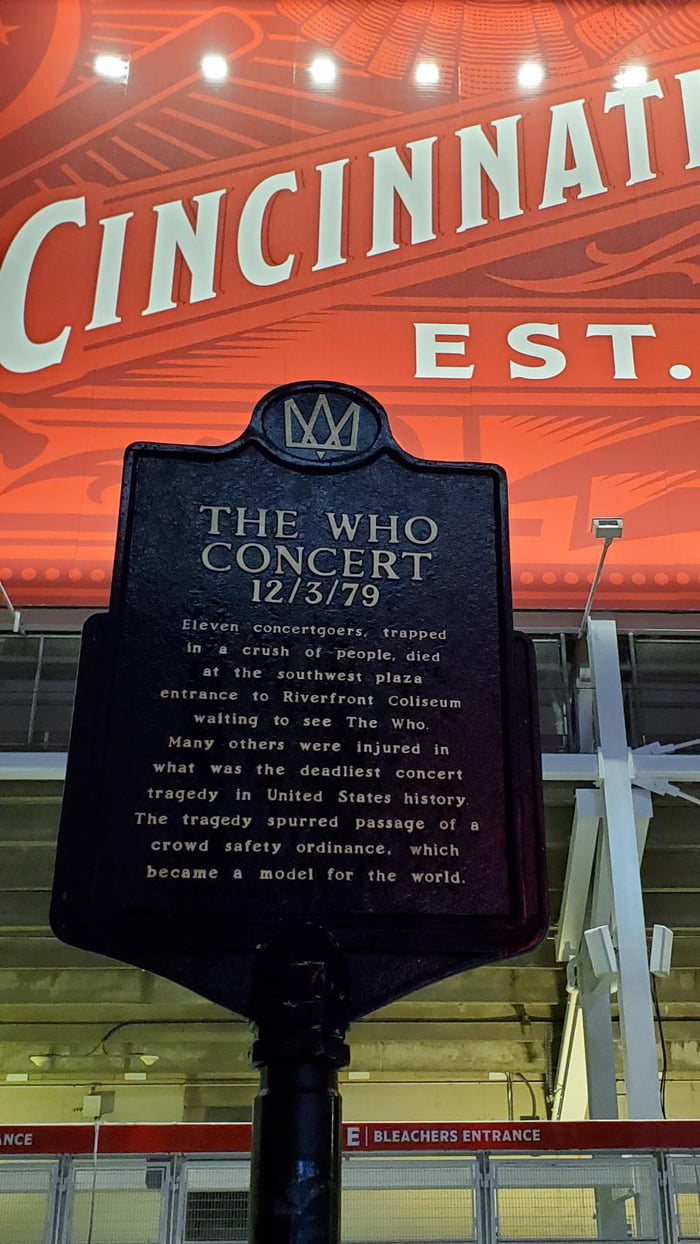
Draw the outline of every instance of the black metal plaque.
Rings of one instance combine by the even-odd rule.
[[[537,743],[532,730],[533,683],[530,657],[512,633],[504,474],[496,466],[426,462],[408,456],[392,440],[384,411],[369,395],[342,385],[311,382],[277,389],[260,402],[243,437],[222,449],[139,444],[128,451],[110,612],[86,627],[52,906],[52,927],[67,941],[153,968],[245,1013],[247,966],[255,947],[282,927],[308,921],[330,930],[349,959],[374,967],[355,988],[355,1014],[433,976],[524,949],[543,935],[545,920]],[[243,983],[230,984],[234,962]]]

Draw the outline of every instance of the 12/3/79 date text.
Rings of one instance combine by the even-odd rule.
[[[329,583],[318,580],[306,580],[296,577],[290,581],[278,577],[265,580],[254,578],[251,582],[253,603],[279,603],[292,604],[296,602],[312,606],[329,606],[336,597],[337,603],[347,607],[359,605],[369,608],[375,607],[380,598],[380,588],[375,584],[342,581],[336,577]]]

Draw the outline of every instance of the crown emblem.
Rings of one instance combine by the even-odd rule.
[[[286,399],[284,404],[285,444],[288,449],[314,449],[320,459],[328,452],[352,452],[357,451],[360,408],[356,402],[350,402],[344,412],[336,417],[332,412],[327,394],[320,393],[309,417],[303,415],[293,398]]]

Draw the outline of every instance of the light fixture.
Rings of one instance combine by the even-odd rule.
[[[147,1079],[147,1072],[124,1072],[124,1078],[125,1082],[145,1082]]]
[[[224,55],[217,53],[211,53],[203,56],[200,62],[200,67],[203,78],[207,81],[212,82],[223,82],[228,76],[228,61]]]
[[[101,1118],[103,1101],[102,1095],[92,1092],[83,1096],[82,1102],[81,1113],[83,1118],[95,1120]]]
[[[606,543],[622,536],[624,524],[622,518],[600,517],[595,517],[592,521],[592,534],[599,539],[604,539]]]
[[[437,85],[440,80],[440,69],[437,63],[433,61],[421,61],[416,65],[415,72],[415,81],[418,85],[425,86]]]
[[[20,1073],[10,1073],[6,1074],[5,1079],[7,1083],[24,1083],[29,1081],[29,1073],[25,1072]]]
[[[310,74],[314,82],[318,85],[330,85],[335,82],[337,75],[337,69],[335,61],[329,56],[325,55],[318,55],[312,62],[309,68]]]
[[[535,88],[541,85],[544,79],[545,73],[544,66],[538,62],[525,62],[518,68],[518,82],[520,86],[528,88]]]
[[[641,85],[648,80],[648,72],[646,66],[639,64],[631,64],[626,66],[622,66],[619,71],[614,80],[614,86],[619,89],[629,88]]]
[[[348,1081],[365,1081],[370,1080],[371,1076],[369,1071],[355,1070],[350,1070],[348,1073]]]
[[[159,1054],[145,1052],[138,1055],[139,1059],[145,1066],[150,1068],[159,1061]]]
[[[29,1060],[38,1070],[45,1070],[50,1066],[51,1060],[51,1055],[47,1054],[37,1054],[29,1056]]]
[[[584,938],[593,971],[599,981],[612,982],[618,971],[617,957],[608,925],[602,925],[584,931]]]
[[[665,926],[656,923],[653,927],[650,957],[650,971],[653,975],[666,977],[670,975],[673,938],[673,931]]]
[[[98,54],[93,63],[94,72],[99,76],[115,81],[126,83],[128,79],[130,66],[129,60],[112,54]]]

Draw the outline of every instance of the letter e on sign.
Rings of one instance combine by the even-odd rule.
[[[474,372],[474,364],[452,365],[438,363],[439,356],[445,354],[466,356],[466,342],[456,338],[467,338],[470,334],[470,326],[466,324],[434,323],[414,323],[415,335],[415,378],[471,379]]]

